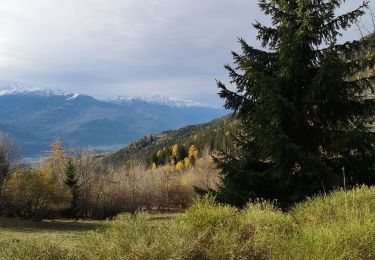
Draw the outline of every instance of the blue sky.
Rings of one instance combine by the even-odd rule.
[[[228,77],[222,65],[231,62],[230,50],[238,50],[237,37],[243,37],[251,44],[257,46],[255,38],[256,33],[250,24],[256,20],[266,21],[255,0],[84,0],[1,0],[0,7],[0,83],[15,82],[36,87],[55,88],[92,95],[101,98],[120,95],[162,95],[193,99],[216,105],[220,103],[217,94],[215,79],[226,81]],[[354,39],[359,37],[358,29],[354,28],[345,33],[345,39]],[[363,1],[349,0],[344,9],[356,6]],[[369,17],[363,21],[368,27],[372,28]]]

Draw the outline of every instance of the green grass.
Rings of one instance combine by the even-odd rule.
[[[348,192],[340,191],[324,196],[313,198],[297,205],[286,214],[266,203],[251,204],[246,208],[241,210],[228,206],[216,204],[211,197],[198,200],[185,214],[154,214],[140,213],[136,216],[126,215],[119,216],[116,220],[108,222],[56,223],[43,223],[15,222],[0,228],[0,259],[212,259],[216,260],[227,259],[375,259],[375,188],[361,187]],[[51,242],[53,236],[58,240]],[[94,227],[101,227],[97,231]]]
[[[10,240],[15,243],[37,239],[38,240],[53,241],[60,245],[62,248],[69,249],[73,249],[81,245],[81,241],[89,231],[95,230],[105,225],[105,222],[93,221],[76,221],[58,220],[50,221],[46,220],[41,222],[38,222],[20,219],[6,218],[0,218],[0,243],[9,243]]]

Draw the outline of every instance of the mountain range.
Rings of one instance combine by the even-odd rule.
[[[56,138],[60,138],[66,148],[88,147],[88,146],[103,150],[121,147],[145,136],[167,130],[176,129],[187,125],[203,123],[230,113],[222,108],[217,108],[194,101],[159,96],[130,98],[126,97],[117,97],[104,100],[100,100],[87,95],[71,93],[57,90],[48,90],[36,88],[17,87],[0,87],[0,132],[8,135],[13,138],[21,150],[22,156],[35,157],[41,156],[48,148],[49,144],[53,143]]]

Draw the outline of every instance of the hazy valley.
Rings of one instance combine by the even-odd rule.
[[[196,102],[163,97],[133,98],[118,97],[106,100],[99,100],[90,96],[50,90],[30,89],[0,88],[0,132],[13,138],[22,151],[22,156],[29,157],[40,157],[47,151],[56,138],[60,138],[66,148],[94,147],[100,150],[116,150],[146,135],[158,133],[162,131],[176,129],[187,125],[204,123],[229,113],[222,108],[216,108]]]

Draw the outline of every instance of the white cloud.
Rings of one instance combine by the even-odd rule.
[[[227,79],[226,72],[222,69],[222,65],[231,61],[230,51],[238,48],[237,37],[243,37],[255,45],[255,33],[250,24],[255,20],[265,20],[257,6],[257,1],[247,0],[116,0],[2,0],[0,6],[0,81],[14,81],[43,87],[54,86],[70,90],[91,93],[97,96],[117,95],[154,93],[159,93],[181,97],[197,97],[216,100],[216,88],[214,78]],[[356,32],[352,31],[348,37],[355,37]]]

